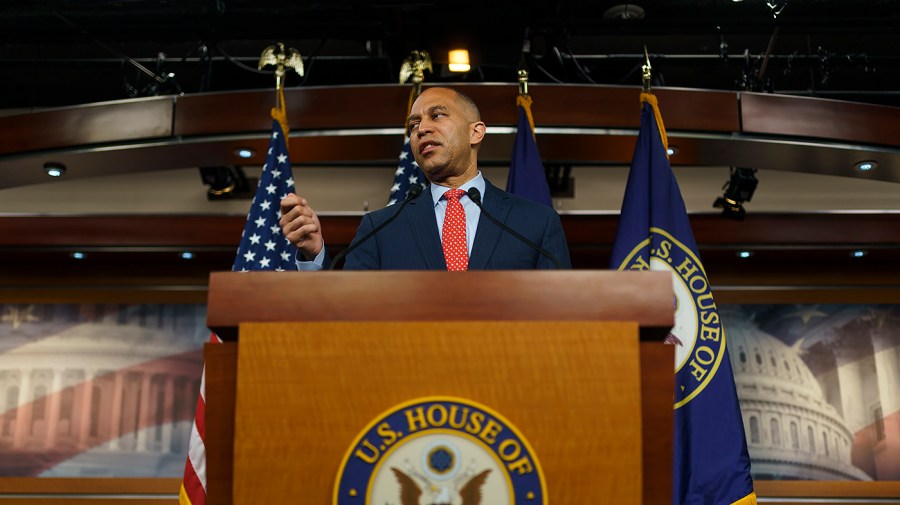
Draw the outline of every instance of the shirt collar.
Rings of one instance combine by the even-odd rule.
[[[463,184],[458,188],[467,191],[472,187],[477,188],[482,196],[482,201],[484,200],[485,186],[486,188],[485,180],[481,172],[478,171],[477,175],[472,179]],[[430,186],[431,193],[433,200],[434,206],[437,206],[444,193],[451,188],[447,186],[443,186],[432,183]]]

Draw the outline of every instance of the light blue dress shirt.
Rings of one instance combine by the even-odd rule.
[[[466,237],[469,257],[471,257],[475,235],[480,217],[481,209],[470,199],[468,195],[463,195],[460,199],[466,218]],[[442,239],[442,230],[446,212],[447,202],[443,197],[444,193],[452,188],[433,184],[429,186],[434,204],[435,216],[439,234]],[[467,191],[472,187],[476,187],[482,196],[482,204],[484,199],[485,189],[485,181],[480,171],[475,177],[458,188]]]

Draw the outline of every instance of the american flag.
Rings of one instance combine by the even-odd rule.
[[[252,202],[233,267],[233,271],[268,270],[284,271],[297,269],[294,256],[295,249],[282,234],[279,224],[280,201],[289,193],[294,191],[294,185],[285,136],[278,121],[273,121],[272,134],[256,194]]]
[[[387,205],[389,206],[405,199],[411,185],[418,184],[424,189],[427,185],[427,181],[422,171],[414,159],[411,149],[410,140],[407,135],[404,140],[404,145],[400,153],[398,167],[395,173],[394,183],[391,188],[390,197]]]
[[[294,259],[294,248],[282,234],[279,224],[280,200],[295,189],[291,167],[288,157],[287,141],[280,123],[274,120],[267,154],[256,193],[251,205],[233,266],[233,271],[270,270],[283,271],[297,269]],[[179,505],[205,505],[207,496],[205,436],[205,368],[189,445],[189,452],[185,467],[185,473],[179,496]],[[210,336],[210,342],[222,342],[213,332]]]

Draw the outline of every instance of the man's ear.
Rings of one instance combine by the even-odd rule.
[[[485,123],[479,121],[472,124],[470,131],[470,144],[474,146],[480,145],[486,133],[486,127]]]

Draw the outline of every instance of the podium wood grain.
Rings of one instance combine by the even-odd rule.
[[[588,270],[568,271],[469,271],[464,274],[442,271],[399,272],[395,271],[321,272],[311,275],[307,272],[215,272],[211,274],[207,318],[209,327],[225,340],[236,340],[238,324],[249,322],[307,321],[430,321],[453,320],[480,321],[526,320],[609,321],[635,321],[640,325],[642,338],[661,342],[673,324],[672,295],[672,276],[669,272]],[[437,295],[454,303],[447,303],[437,299]]]
[[[470,399],[494,409],[516,426],[530,443],[547,479],[548,503],[641,503],[642,485],[640,368],[637,324],[614,322],[378,322],[323,322],[314,323],[242,323],[238,363],[234,458],[234,504],[281,503],[287,498],[313,504],[331,504],[335,475],[345,453],[363,428],[390,407],[422,396],[447,395]]]
[[[672,427],[673,349],[659,342],[673,323],[671,274],[656,272],[568,271],[564,272],[467,272],[465,276],[447,272],[320,272],[315,275],[281,272],[214,272],[210,278],[208,323],[220,336],[237,339],[239,322],[329,321],[470,321],[473,326],[485,321],[519,321],[526,325],[539,321],[635,321],[640,328],[640,382],[643,419],[643,503],[667,505],[671,502]],[[207,467],[210,485],[208,505],[232,505],[233,488],[229,485],[212,489],[213,482],[231,483],[233,455],[236,344],[227,342],[218,353],[207,353],[207,444],[225,444],[214,452],[222,458],[208,458]],[[209,359],[222,358],[229,366],[209,367]],[[229,376],[214,383],[210,372],[218,370]],[[455,299],[453,304],[442,303],[434,294]],[[583,471],[595,475],[590,467]]]

